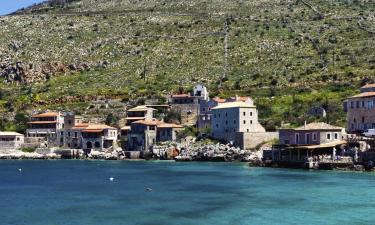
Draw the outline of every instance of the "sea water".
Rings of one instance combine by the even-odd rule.
[[[181,163],[157,161],[145,162],[113,161],[0,161],[0,225],[124,225],[128,224],[151,225],[165,225],[172,224],[181,225],[262,224],[375,224],[375,174],[369,173],[296,170],[264,168],[252,168],[240,163]]]

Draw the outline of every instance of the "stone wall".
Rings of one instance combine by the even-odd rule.
[[[181,117],[181,123],[187,125],[195,125],[197,121],[197,117],[199,113],[199,104],[172,104],[171,106],[171,110],[180,113]]]
[[[279,133],[277,132],[251,132],[247,133],[241,132],[237,132],[235,135],[235,146],[237,146],[242,149],[253,149],[260,144],[274,139],[278,139]]]

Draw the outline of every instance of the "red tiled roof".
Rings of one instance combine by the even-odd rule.
[[[218,97],[216,97],[212,99],[214,101],[218,103],[222,103],[226,102],[226,100]]]
[[[89,133],[96,133],[101,132],[106,129],[117,129],[104,124],[88,124],[90,125],[86,127],[82,132]]]
[[[355,95],[349,98],[362,98],[369,97],[373,97],[375,96],[375,92],[364,92],[362,93],[361,93],[357,95]]]
[[[180,98],[191,97],[193,97],[188,94],[175,94],[171,96],[174,98]]]
[[[84,129],[88,127],[90,125],[87,123],[85,124],[77,124],[73,127],[70,129],[75,129],[79,130],[80,129]]]
[[[47,112],[43,113],[34,115],[31,116],[34,118],[49,117],[55,117],[59,115],[57,112]]]
[[[367,84],[362,87],[363,88],[375,88],[375,83],[373,84]]]

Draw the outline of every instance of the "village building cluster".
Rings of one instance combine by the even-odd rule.
[[[344,156],[345,150],[343,146],[346,142],[348,133],[362,133],[375,127],[375,84],[366,85],[361,88],[360,93],[347,99],[344,103],[344,110],[347,114],[347,128],[343,128],[324,123],[312,123],[296,128],[283,128],[276,132],[267,132],[258,119],[258,111],[251,97],[234,96],[226,99],[215,97],[210,99],[208,90],[205,86],[198,84],[193,88],[192,93],[173,94],[168,96],[166,105],[139,105],[125,111],[124,126],[117,128],[103,124],[90,122],[81,116],[70,112],[49,112],[37,113],[31,116],[25,135],[13,132],[0,132],[0,143],[3,149],[18,149],[31,143],[44,143],[45,147],[54,147],[70,149],[81,149],[88,154],[91,150],[100,151],[120,148],[125,151],[148,152],[156,143],[171,141],[178,141],[179,134],[188,126],[195,126],[202,135],[234,145],[242,149],[252,149],[260,144],[277,138],[280,142],[273,147],[271,157],[273,161],[284,162],[302,162],[309,158],[319,159],[328,155],[332,161],[338,155]],[[173,111],[181,117],[180,123],[168,123],[163,120],[168,112]],[[307,113],[325,117],[326,113],[324,109],[317,107]]]

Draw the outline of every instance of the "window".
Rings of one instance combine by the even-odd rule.
[[[100,148],[100,144],[97,140],[97,142],[94,143],[96,144],[94,144],[96,148]]]
[[[313,141],[317,141],[317,133],[313,133]]]
[[[297,132],[295,135],[295,144],[299,144],[299,135]]]
[[[353,110],[354,107],[354,102],[350,102],[351,104],[350,105]]]
[[[246,124],[246,120],[243,120],[243,124]]]
[[[327,133],[327,140],[330,140],[331,138],[331,134],[329,133]]]
[[[228,123],[227,119],[225,122],[226,126]]]
[[[254,115],[252,114],[254,113],[250,112],[250,116]]]
[[[360,108],[360,102],[358,101],[356,101],[356,108]]]
[[[61,132],[61,136],[64,136],[64,132],[62,130]]]
[[[243,112],[243,116],[246,116],[246,112]]]
[[[236,120],[234,120],[234,124],[236,124]]]
[[[68,133],[68,137],[70,137],[71,133],[69,131]]]
[[[250,124],[253,124],[253,122],[254,121],[250,120]]]
[[[216,118],[216,114],[214,114],[214,118]]]
[[[227,115],[229,114],[225,113],[225,117],[229,116]]]
[[[78,137],[78,133],[76,132],[74,134],[76,139]]]
[[[335,133],[334,136],[335,140],[339,139],[338,138],[338,133]]]
[[[249,132],[249,129],[247,129],[247,132]]]
[[[365,106],[365,101],[362,101],[361,104],[362,108],[366,107]]]
[[[373,101],[368,101],[367,106],[368,104],[368,109],[374,108],[373,107]]]
[[[216,124],[216,128],[219,128],[219,126],[220,125]]]

